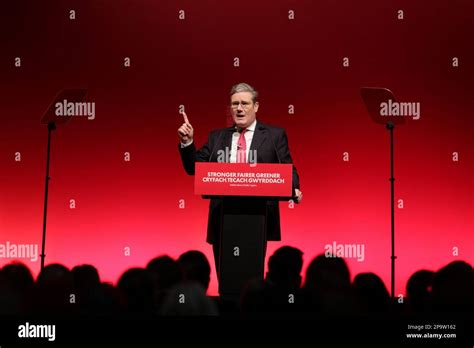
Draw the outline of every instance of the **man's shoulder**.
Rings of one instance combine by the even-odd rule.
[[[211,133],[218,133],[224,131],[229,131],[233,129],[232,127],[226,127],[224,128],[216,128],[211,130]]]
[[[270,131],[274,134],[278,134],[285,133],[285,129],[281,127],[267,124],[266,123],[258,122],[256,126],[262,128],[260,129],[265,129]]]
[[[232,127],[228,127],[224,128],[220,128],[211,130],[209,134],[210,137],[215,136],[219,136],[219,134],[232,131]]]

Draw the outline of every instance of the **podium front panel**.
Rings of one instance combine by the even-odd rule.
[[[266,244],[265,227],[265,221],[266,217],[257,209],[254,214],[224,213],[221,239],[219,275],[219,292],[222,298],[227,298],[238,299],[249,280],[256,278],[263,279],[264,261]]]

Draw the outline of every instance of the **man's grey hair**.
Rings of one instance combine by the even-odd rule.
[[[258,100],[258,93],[253,87],[246,83],[240,83],[233,86],[230,92],[230,96],[232,96],[234,94],[241,92],[250,92],[252,95],[252,99],[253,103],[256,103]]]

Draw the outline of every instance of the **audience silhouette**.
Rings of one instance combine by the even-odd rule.
[[[200,284],[207,293],[207,291],[209,286],[211,270],[210,265],[206,257],[201,251],[191,250],[180,255],[177,261],[182,271],[183,276],[183,280],[187,282],[196,282]]]
[[[414,273],[409,279],[407,283],[406,290],[408,304],[408,308],[411,312],[411,314],[422,313],[429,310],[431,298],[431,290],[434,276],[435,272],[427,270],[421,270]]]
[[[30,270],[21,262],[13,262],[0,268],[0,316],[27,316],[73,318],[89,317],[156,318],[163,316],[203,315],[207,316],[226,315],[232,312],[238,316],[254,315],[320,317],[354,316],[408,318],[422,314],[443,313],[458,313],[470,315],[474,310],[474,272],[471,265],[463,261],[454,261],[437,271],[421,270],[414,273],[409,279],[406,286],[406,301],[399,302],[391,298],[381,278],[373,273],[359,273],[352,279],[345,259],[331,255],[321,254],[314,258],[307,267],[304,282],[302,286],[303,251],[290,246],[282,246],[269,257],[265,279],[251,279],[243,289],[239,303],[234,306],[223,306],[220,300],[206,295],[209,286],[211,269],[207,258],[201,251],[192,250],[184,253],[175,260],[166,254],[153,259],[143,268],[132,268],[125,271],[119,279],[116,286],[101,281],[98,270],[93,265],[77,265],[70,270],[62,264],[48,264],[39,274],[35,280]]]
[[[352,287],[356,302],[357,308],[363,313],[369,314],[374,313],[386,313],[390,311],[391,305],[391,301],[389,293],[382,280],[380,277],[373,273],[359,273],[354,279]]]
[[[344,259],[331,255],[322,254],[313,259],[307,269],[305,283],[302,290],[305,305],[308,306],[308,310],[319,313],[326,316],[331,316],[344,314],[348,315],[354,313],[354,300],[352,296],[350,274],[349,269]]]

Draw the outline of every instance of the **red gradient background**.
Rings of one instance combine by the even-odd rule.
[[[365,244],[365,262],[347,259],[352,275],[369,271],[379,274],[390,289],[390,243],[389,136],[383,126],[372,123],[360,98],[360,86],[381,86],[391,89],[399,101],[421,102],[421,118],[395,129],[395,159],[396,199],[404,199],[404,209],[396,209],[397,294],[403,293],[408,277],[419,268],[436,269],[458,258],[474,264],[473,211],[473,75],[474,50],[472,44],[474,3],[469,0],[441,1],[278,1],[158,1],[89,1],[11,1],[0,4],[0,243],[41,243],[47,129],[38,121],[56,93],[63,88],[86,87],[89,91],[87,99],[96,103],[96,119],[76,118],[53,133],[51,160],[46,263],[60,262],[70,267],[83,263],[95,264],[104,280],[115,283],[127,267],[144,266],[152,258],[165,253],[173,257],[194,248],[207,254],[212,266],[211,294],[218,292],[210,245],[205,243],[208,202],[193,194],[193,180],[183,172],[177,148],[177,129],[183,121],[177,110],[182,103],[195,129],[197,145],[202,145],[211,129],[225,126],[230,86],[243,80],[255,86],[261,94],[258,118],[265,122],[286,128],[292,154],[300,175],[303,203],[293,209],[281,203],[282,242],[270,242],[267,257],[281,245],[291,245],[304,250],[305,266],[331,242]],[[41,262],[25,262],[37,274]],[[124,57],[131,57],[131,68],[123,67]],[[22,68],[14,67],[14,57],[21,57]],[[350,58],[350,67],[342,67],[343,56]],[[452,57],[459,57],[459,68],[452,67]],[[131,153],[131,162],[123,161],[124,151]],[[295,10],[295,20],[288,20],[288,10]],[[397,10],[404,10],[404,20],[397,20]],[[452,152],[459,152],[459,162],[452,162]],[[76,209],[69,209],[69,199],[76,199]],[[70,9],[76,10],[76,20],[69,20]],[[295,105],[295,115],[288,115],[289,104]],[[185,20],[178,20],[179,10],[185,10]],[[233,67],[234,57],[240,57],[240,67]],[[350,162],[343,162],[343,152],[349,152]],[[21,163],[14,160],[15,152],[21,152]],[[130,247],[131,256],[124,256],[124,247]],[[453,256],[453,247],[459,248],[459,256]],[[0,258],[0,266],[12,260]],[[178,208],[184,198],[185,209]]]

